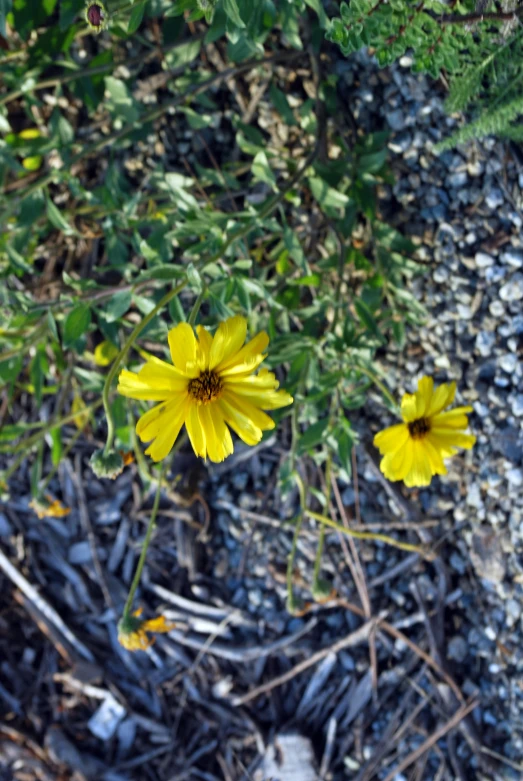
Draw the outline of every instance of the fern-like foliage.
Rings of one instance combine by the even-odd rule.
[[[427,72],[436,79],[443,73],[451,85],[446,105],[448,112],[466,111],[472,121],[441,144],[439,148],[448,148],[461,141],[494,133],[512,139],[521,138],[522,132],[516,122],[523,111],[520,95],[523,84],[523,26],[517,21],[523,19],[523,0],[514,0],[512,12],[502,11],[503,6],[490,0],[368,0],[352,0],[340,4],[340,16],[330,20],[326,37],[338,44],[345,56],[367,45],[381,66],[387,66],[407,52],[412,55],[414,72]]]

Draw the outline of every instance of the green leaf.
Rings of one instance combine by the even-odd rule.
[[[265,151],[260,151],[255,155],[252,165],[252,172],[254,178],[267,184],[275,191],[277,191],[276,179],[274,174],[269,165]]]
[[[60,427],[56,427],[51,429],[50,433],[52,445],[51,448],[51,458],[53,466],[57,466],[60,462],[62,455],[63,450],[62,443],[61,431]]]
[[[222,4],[225,12],[228,17],[236,26],[240,28],[244,28],[245,24],[241,18],[236,0],[223,0]]]
[[[105,308],[104,306],[105,318],[109,323],[116,321],[127,312],[131,304],[132,296],[130,291],[120,291],[115,294],[109,299],[109,302]]]
[[[300,438],[298,444],[298,450],[301,454],[324,441],[326,432],[329,422],[329,418],[325,418],[309,426],[305,432]]]
[[[6,35],[6,17],[10,10],[12,4],[11,0],[0,0],[0,33],[4,38]]]
[[[88,304],[82,302],[76,305],[67,316],[64,322],[63,329],[63,338],[65,346],[69,346],[84,334],[87,330],[91,321],[91,311]]]
[[[166,54],[164,59],[169,68],[173,70],[184,66],[188,64],[198,57],[202,44],[201,40],[195,40],[178,46]]]
[[[329,186],[325,180],[319,177],[310,177],[308,181],[313,195],[315,199],[328,216],[336,218],[343,217],[345,208],[349,201],[349,197],[345,194]]]
[[[354,301],[354,305],[359,318],[365,328],[378,338],[381,342],[385,341],[381,333],[377,323],[370,309],[360,297]]]
[[[144,1],[134,6],[133,6],[128,25],[128,34],[131,35],[135,33],[139,27],[141,23],[143,18],[147,0]]]
[[[276,87],[274,83],[271,83],[269,93],[275,108],[282,117],[287,125],[291,126],[298,125],[290,105],[286,96],[281,90]]]
[[[48,195],[47,200],[47,205],[46,209],[48,218],[52,225],[66,235],[76,235],[76,231],[74,231]]]

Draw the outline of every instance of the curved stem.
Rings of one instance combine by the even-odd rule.
[[[129,617],[134,597],[140,581],[153,529],[154,529],[160,500],[163,478],[167,462],[165,459],[162,463],[160,478],[158,482],[153,506],[140,556],[130,589],[128,595],[122,615],[122,619]]]
[[[137,338],[142,331],[151,321],[187,284],[185,280],[165,295],[144,319],[137,324],[131,333],[125,344],[116,357],[107,376],[104,386],[102,398],[107,421],[107,438],[104,452],[107,453],[112,446],[114,438],[114,421],[109,403],[109,396],[111,385],[115,377],[122,362]]]
[[[425,547],[399,541],[389,536],[380,533],[356,531],[346,527],[334,521],[329,517],[315,512],[307,508],[306,514],[313,518],[345,535],[359,539],[363,539],[379,541],[396,548],[416,553],[427,560],[432,561],[436,555]]]
[[[196,319],[198,315],[204,296],[204,291],[202,290],[196,299],[189,316],[188,320],[188,324],[194,327]]]
[[[398,405],[395,399],[391,393],[381,381],[377,378],[375,374],[365,367],[358,365],[352,367],[355,369],[366,375],[379,389],[391,404],[396,411],[398,410]]]
[[[297,484],[300,497],[300,504],[301,508],[299,517],[297,518],[296,523],[291,550],[288,557],[286,578],[287,584],[287,602],[289,612],[293,612],[295,607],[295,602],[293,588],[293,569],[297,548],[297,544],[306,509],[306,493],[304,484],[299,474],[295,472],[294,477]]]

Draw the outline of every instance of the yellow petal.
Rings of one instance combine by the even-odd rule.
[[[193,450],[197,456],[204,458],[206,457],[206,444],[205,435],[199,416],[199,408],[197,404],[193,403],[189,403],[189,407],[185,422],[186,427]]]
[[[435,416],[431,419],[431,428],[466,429],[469,424],[466,415],[474,409],[470,406],[462,406],[447,412],[442,413]]]
[[[166,633],[170,631],[175,628],[175,623],[167,623],[165,616],[161,615],[153,619],[148,620],[144,622],[141,629],[148,632],[162,633]]]
[[[200,422],[204,430],[207,453],[211,461],[216,462],[221,462],[232,453],[232,441],[230,433],[225,425],[224,418],[216,404],[201,405],[198,410]],[[213,415],[213,408],[215,411]]]
[[[405,444],[396,451],[387,453],[382,460],[379,467],[387,479],[394,481],[402,480],[410,470],[412,465],[414,448],[413,447],[413,441],[408,437]]]
[[[163,426],[152,443],[145,452],[148,455],[156,462],[164,459],[170,452],[178,436],[185,419],[188,404],[186,400],[181,401],[177,399],[172,404],[172,411],[169,403],[165,409],[170,408],[168,412],[162,416]]]
[[[411,422],[417,418],[417,400],[415,394],[404,394],[401,403],[401,411],[402,417],[405,423]]]
[[[454,399],[456,391],[456,383],[454,382],[448,383],[450,384],[445,383],[437,387],[437,388],[434,392],[428,408],[425,413],[426,417],[431,417],[437,415],[444,409],[451,404]]]
[[[239,396],[228,390],[224,390],[222,397],[225,400],[236,409],[252,421],[256,427],[262,430],[270,430],[275,428],[275,423],[270,417],[245,398]]]
[[[224,383],[224,389],[231,391],[241,398],[246,400],[260,408],[265,410],[276,409],[289,405],[293,403],[293,397],[284,390],[258,390],[257,386],[251,387],[246,383],[240,383],[228,378]]]
[[[476,437],[459,431],[440,428],[435,428],[430,431],[429,437],[432,444],[443,452],[459,447],[466,449],[471,449],[476,442]]]
[[[394,452],[404,446],[409,436],[408,427],[403,423],[391,426],[376,434],[373,441],[375,446],[376,446],[382,455],[388,452]]]
[[[426,450],[424,449],[422,441],[413,441],[413,456],[411,468],[403,479],[407,487],[425,487],[429,485],[433,474],[429,458]]]
[[[194,377],[198,375],[198,370],[194,368],[196,365],[196,356],[197,344],[193,329],[188,323],[179,323],[176,327],[170,330],[168,334],[168,339],[171,356],[174,366],[182,372],[190,377]]]
[[[213,341],[213,337],[203,326],[199,325],[196,328],[198,339],[198,354],[197,358],[199,365],[200,371],[203,371],[209,368],[209,363],[210,353]]]
[[[210,360],[209,369],[216,369],[219,373],[221,364],[226,364],[229,359],[233,359],[241,348],[245,341],[247,329],[247,323],[244,317],[238,316],[234,316],[221,323],[215,333],[210,353]]]
[[[220,367],[220,375],[222,375],[234,366],[243,365],[246,367],[241,371],[246,371],[252,366],[258,366],[262,361],[265,356],[261,356],[269,344],[269,338],[266,332],[260,332],[250,341],[239,350],[236,354],[221,362]]]
[[[250,419],[222,396],[217,403],[225,421],[247,445],[252,446],[256,445],[262,438],[262,430],[254,424]]]
[[[138,400],[157,401],[164,401],[171,395],[172,391],[167,386],[156,387],[151,385],[136,373],[124,369],[120,372],[117,390],[121,395]]]
[[[432,377],[423,377],[418,382],[418,389],[416,393],[417,411],[417,417],[420,418],[426,416],[432,399],[434,384]]]

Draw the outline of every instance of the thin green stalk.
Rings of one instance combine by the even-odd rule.
[[[325,533],[325,527],[322,523],[320,527],[320,531],[317,550],[315,560],[313,575],[313,593],[318,590],[321,584],[320,574],[322,554],[323,554]],[[326,462],[325,471],[325,479],[326,483],[325,494],[326,506],[328,509],[330,501],[331,483],[332,461],[332,453],[329,451]]]
[[[287,603],[289,612],[294,612],[296,605],[293,588],[293,571],[297,548],[297,544],[304,518],[304,514],[306,509],[306,493],[304,484],[299,474],[295,472],[294,476],[298,489],[300,497],[300,513],[296,521],[291,550],[288,558],[286,578],[287,584]]]
[[[347,536],[362,539],[380,541],[388,545],[407,551],[416,553],[427,560],[432,561],[435,557],[434,553],[425,547],[399,541],[389,536],[380,533],[356,531],[346,527],[334,521],[329,517],[315,512],[306,508],[306,514],[313,518]]]
[[[162,297],[158,304],[135,327],[121,350],[116,357],[107,376],[104,386],[102,397],[105,412],[107,420],[107,438],[104,451],[107,455],[112,446],[114,438],[114,421],[109,402],[110,389],[113,381],[123,360],[124,360],[135,341],[142,331],[163,308],[186,286],[187,282],[183,281]]]
[[[381,381],[377,378],[375,374],[365,367],[359,365],[353,366],[354,369],[366,375],[379,389],[382,393],[388,400],[396,411],[398,411],[398,405],[395,399],[391,393]]]
[[[167,461],[165,459],[162,463],[160,478],[158,482],[153,506],[139,560],[137,566],[124,608],[122,616],[122,621],[130,616],[131,609],[136,591],[140,582],[141,577],[146,558],[148,548],[150,543],[152,532],[154,528],[160,500],[162,483]]]
[[[188,320],[188,324],[194,327],[197,318],[204,296],[204,291],[202,290],[196,299],[189,316]]]

